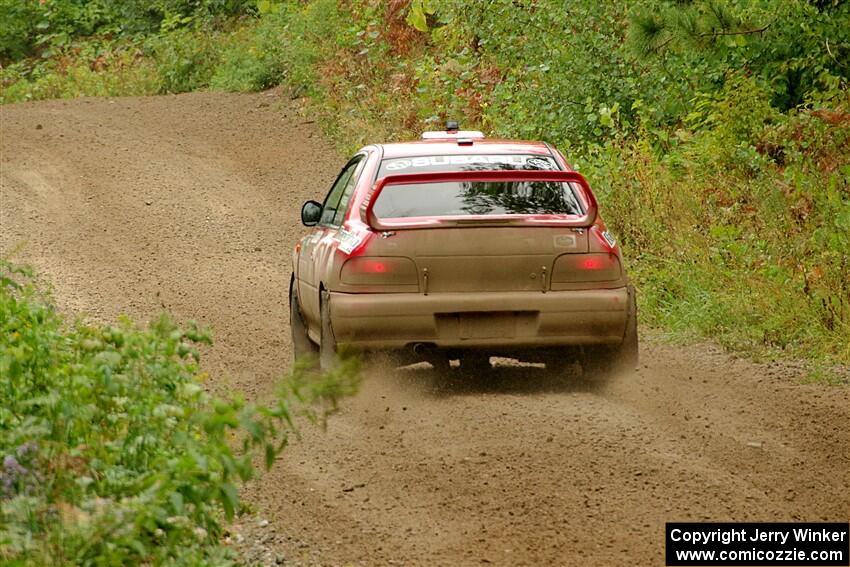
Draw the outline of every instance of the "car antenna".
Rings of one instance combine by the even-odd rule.
[[[454,120],[447,120],[447,121],[445,126],[446,132],[458,132],[459,130],[459,125],[458,121]]]

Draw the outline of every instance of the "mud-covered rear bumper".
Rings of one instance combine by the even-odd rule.
[[[612,289],[534,292],[440,293],[426,295],[415,293],[385,293],[363,294],[331,293],[331,323],[337,342],[368,350],[403,349],[419,342],[441,348],[500,348],[619,344],[623,339],[629,307],[627,287]]]

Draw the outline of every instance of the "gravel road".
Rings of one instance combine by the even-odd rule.
[[[676,347],[645,338],[640,371],[602,387],[577,380],[549,381],[537,367],[504,366],[476,379],[441,377],[424,368],[368,370],[361,392],[331,419],[327,431],[309,429],[265,477],[245,488],[255,513],[233,525],[233,539],[243,539],[255,559],[292,565],[662,565],[664,521],[850,521],[850,387],[805,384],[794,364],[752,364],[710,346]],[[286,303],[290,250],[302,230],[298,212],[303,199],[322,197],[344,160],[290,99],[274,91],[251,95],[204,93],[162,97],[39,102],[0,107],[0,250],[37,267],[65,312],[111,321],[122,313],[144,321],[166,308],[180,319],[195,319],[214,328],[215,344],[203,358],[215,391],[240,390],[253,399],[267,397],[291,360]]]

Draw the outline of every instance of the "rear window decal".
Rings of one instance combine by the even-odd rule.
[[[447,156],[425,156],[409,158],[403,158],[384,160],[383,169],[387,172],[397,172],[414,168],[432,168],[444,166],[474,166],[478,165],[495,166],[495,168],[487,167],[487,169],[499,169],[499,165],[512,169],[556,170],[556,165],[552,159],[544,156],[522,155],[449,155]]]

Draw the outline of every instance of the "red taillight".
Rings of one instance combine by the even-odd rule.
[[[352,285],[410,286],[418,286],[418,276],[415,265],[411,259],[404,257],[366,257],[362,256],[348,259],[341,268],[340,279],[343,284]]]
[[[555,261],[551,278],[553,285],[561,283],[604,282],[616,281],[622,278],[622,270],[618,256],[611,253],[589,253],[587,254],[564,254],[558,257]]]
[[[385,273],[388,271],[388,267],[385,263],[376,261],[363,261],[357,266],[360,270],[366,273]]]
[[[580,263],[580,267],[587,270],[597,270],[602,269],[608,267],[612,263],[606,262],[602,257],[594,256],[583,259]]]

